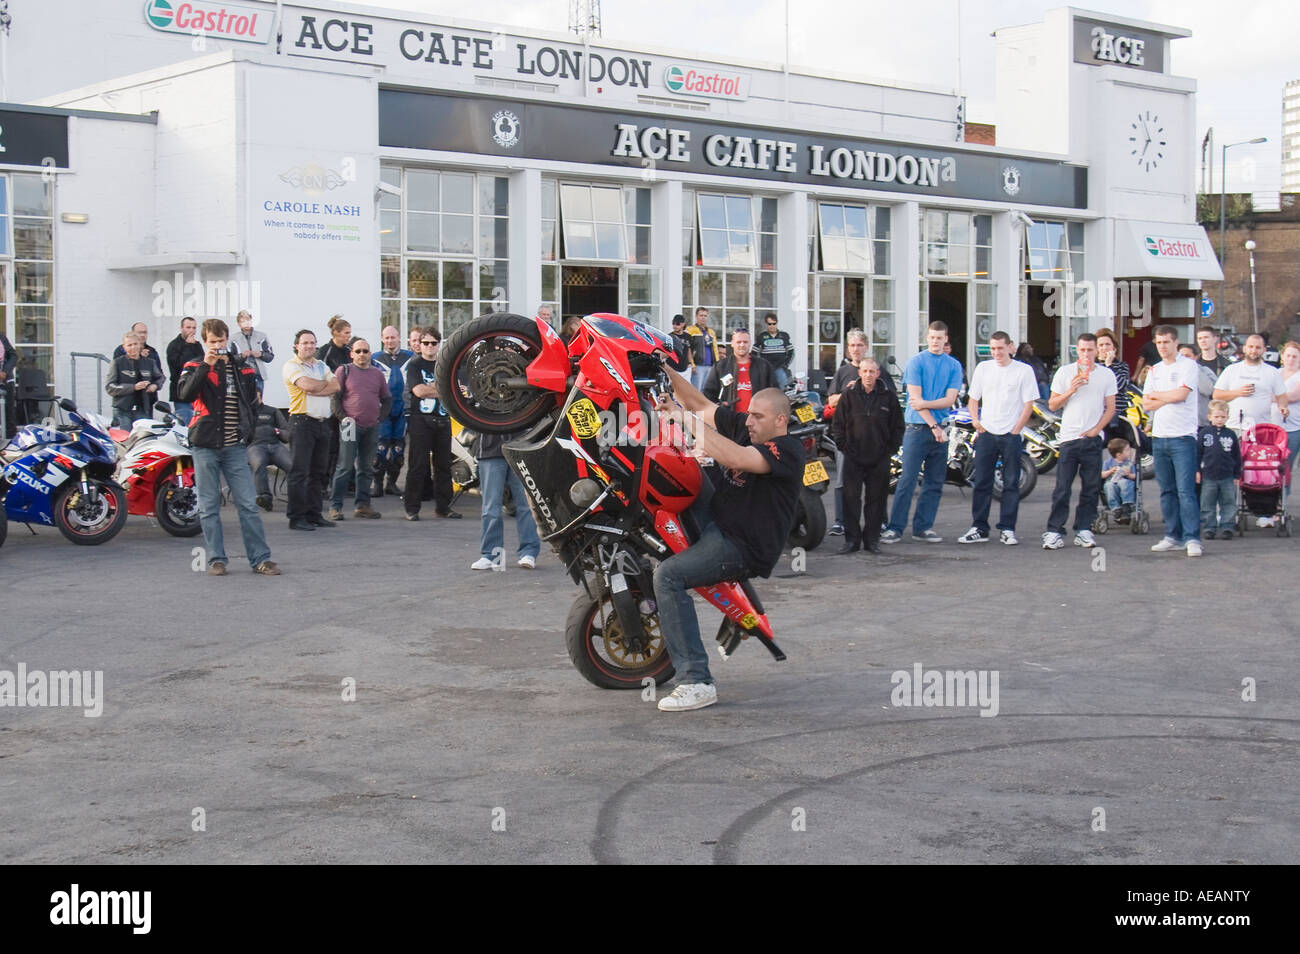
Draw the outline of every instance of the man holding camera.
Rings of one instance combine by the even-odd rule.
[[[258,402],[255,371],[229,352],[229,327],[220,319],[207,319],[202,326],[203,358],[186,362],[176,389],[179,400],[193,404],[193,415],[189,427],[189,440],[194,459],[196,487],[199,499],[200,519],[208,560],[208,575],[227,576],[227,564],[220,514],[220,485],[223,474],[239,516],[246,554],[254,573],[271,576],[280,575],[280,569],[272,561],[258,507],[245,444],[252,438]]]

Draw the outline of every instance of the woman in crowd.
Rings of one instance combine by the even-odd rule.
[[[1288,341],[1283,347],[1281,352],[1282,374],[1287,393],[1288,405],[1292,410],[1283,420],[1283,425],[1287,433],[1289,452],[1289,468],[1293,470],[1300,455],[1300,342]],[[1278,413],[1274,405],[1274,414]]]
[[[1132,437],[1130,429],[1123,421],[1130,402],[1128,391],[1130,380],[1130,370],[1128,364],[1119,358],[1119,347],[1113,331],[1107,327],[1096,332],[1099,362],[1113,372],[1116,379],[1117,391],[1115,405],[1115,415],[1107,429],[1107,437],[1121,437],[1131,441]]]

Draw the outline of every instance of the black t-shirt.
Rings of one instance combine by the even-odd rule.
[[[801,488],[805,461],[802,443],[795,437],[784,435],[755,446],[772,467],[770,474],[754,474],[731,469],[723,470],[711,503],[711,514],[726,537],[739,548],[750,573],[767,578],[780,556],[794,521],[798,497]],[[743,446],[751,445],[746,423],[747,415],[720,406],[715,413],[715,426],[720,434]]]
[[[1196,358],[1198,364],[1211,370],[1217,375],[1222,373],[1225,370],[1229,363],[1224,356],[1217,354],[1214,359],[1207,361],[1201,357]]]
[[[1144,344],[1140,350],[1139,354],[1140,358],[1144,360],[1145,366],[1150,367],[1162,361],[1158,350],[1153,340]]]

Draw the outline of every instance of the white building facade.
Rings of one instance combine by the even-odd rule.
[[[864,329],[878,358],[903,362],[917,350],[930,319],[949,323],[956,356],[970,364],[998,328],[1050,355],[1066,355],[1075,332],[1117,323],[1135,352],[1155,320],[1191,321],[1201,280],[1219,277],[1210,244],[1195,222],[1194,82],[1168,74],[1169,44],[1186,31],[1067,9],[1051,11],[1041,24],[998,31],[998,147],[963,142],[962,97],[952,90],[901,88],[750,63],[713,63],[668,51],[616,49],[557,35],[507,33],[481,24],[427,23],[370,8],[151,0],[148,4],[14,0],[5,60],[11,104],[0,107],[4,201],[4,324],[28,366],[45,371],[58,394],[95,387],[95,359],[72,355],[109,353],[132,321],[148,322],[150,343],[165,346],[184,315],[227,318],[246,306],[283,360],[299,327],[323,334],[328,317],[341,312],[357,334],[376,339],[382,325],[435,324],[445,335],[483,311],[623,312],[667,328],[671,315],[709,307],[713,325],[761,331],[768,311],[795,340],[797,371],[834,370],[850,327]],[[267,399],[284,400],[274,367]]]

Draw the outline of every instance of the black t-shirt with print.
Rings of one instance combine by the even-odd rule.
[[[802,443],[796,438],[784,435],[755,446],[771,466],[769,474],[755,474],[729,469],[723,470],[711,503],[711,513],[726,537],[738,546],[751,574],[768,577],[780,556],[794,521],[805,461]],[[747,415],[720,406],[715,413],[715,426],[720,434],[743,446],[751,445],[746,425]]]

